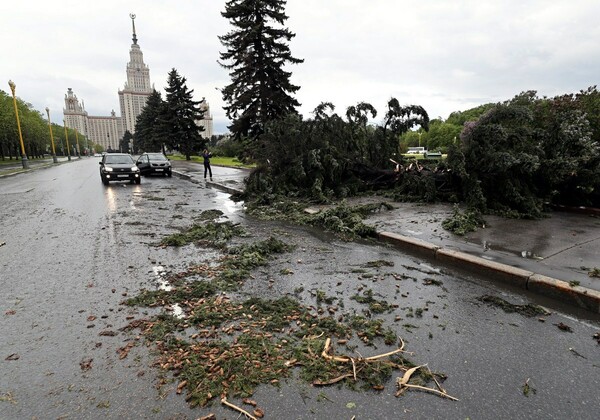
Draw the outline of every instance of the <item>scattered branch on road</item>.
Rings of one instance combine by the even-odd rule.
[[[540,306],[531,304],[523,305],[514,304],[510,303],[503,299],[495,296],[485,295],[479,298],[480,301],[484,302],[502,309],[508,313],[518,313],[524,316],[531,317],[541,315],[551,315],[547,310]]]
[[[439,389],[431,388],[409,383],[412,375],[418,370],[424,367],[427,367],[427,365],[421,365],[408,369],[402,377],[397,379],[396,382],[398,389],[396,396],[402,395],[406,389],[412,388],[432,393],[442,397],[450,399],[454,401],[458,401],[458,399],[446,393],[446,392],[439,384],[436,379],[435,382]],[[429,372],[431,372],[429,369],[428,367]]]
[[[536,394],[537,390],[528,382],[530,382],[530,378],[528,378],[522,387],[523,395],[527,397],[528,397],[530,393]]]
[[[228,402],[226,397],[221,398],[221,403],[226,406],[235,410],[243,414],[248,418],[249,418],[253,420],[257,420],[257,418],[252,415],[248,412],[241,408],[229,402]]]

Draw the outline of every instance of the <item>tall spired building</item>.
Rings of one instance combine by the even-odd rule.
[[[128,130],[132,135],[135,131],[135,126],[136,120],[144,107],[149,96],[153,90],[150,83],[149,69],[143,60],[143,54],[137,42],[137,38],[135,28],[135,14],[129,14],[132,20],[133,34],[133,43],[130,50],[130,60],[127,64],[126,70],[127,76],[127,81],[123,90],[118,91],[121,114],[122,131]]]
[[[80,104],[71,87],[65,96],[65,107],[63,111],[65,123],[67,127],[76,129],[94,143],[99,144],[105,149],[119,150],[119,144],[127,130],[133,135],[135,131],[136,118],[140,115],[153,88],[150,83],[149,68],[144,62],[142,52],[137,42],[137,37],[135,27],[135,14],[130,14],[133,31],[133,42],[129,53],[130,59],[126,66],[127,81],[123,89],[118,92],[121,117],[116,116],[115,111],[111,111],[110,116],[89,116],[82,100]],[[211,138],[213,130],[213,122],[208,103],[203,99],[201,106],[205,112],[203,119],[197,122],[198,126],[205,127],[201,133],[202,137]]]

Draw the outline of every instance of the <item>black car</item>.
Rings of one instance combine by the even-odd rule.
[[[140,171],[131,155],[122,153],[105,153],[100,162],[100,175],[104,185],[108,185],[110,181],[129,181],[132,183],[140,184],[141,180]]]
[[[137,159],[136,163],[142,175],[157,174],[161,174],[165,176],[172,177],[172,171],[171,164],[169,160],[164,154],[160,153],[144,153]]]

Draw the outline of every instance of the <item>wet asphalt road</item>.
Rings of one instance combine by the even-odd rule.
[[[152,354],[133,335],[118,331],[131,320],[148,312],[125,307],[119,302],[143,288],[157,288],[157,266],[176,273],[193,263],[214,258],[214,252],[191,246],[174,249],[154,246],[162,236],[188,226],[203,209],[221,209],[229,220],[243,224],[257,241],[272,235],[297,245],[296,250],[273,261],[269,267],[258,270],[239,293],[240,297],[298,295],[304,303],[315,305],[315,294],[319,290],[337,298],[338,314],[363,313],[365,307],[348,298],[362,290],[371,289],[376,296],[398,306],[392,313],[381,315],[405,341],[412,361],[448,375],[444,388],[461,401],[453,402],[415,391],[396,399],[393,381],[381,392],[356,392],[337,387],[315,388],[291,379],[278,388],[263,385],[254,396],[269,418],[410,418],[595,418],[600,410],[600,345],[592,338],[600,329],[600,319],[592,314],[579,312],[457,271],[441,270],[426,261],[379,244],[341,242],[321,231],[249,219],[243,214],[242,206],[229,200],[228,194],[177,178],[144,178],[141,185],[119,184],[101,185],[96,158],[89,158],[0,179],[0,245],[0,334],[0,419],[63,418],[92,419],[150,418],[163,419],[193,419],[212,412],[219,418],[237,418],[237,414],[217,406],[190,410],[172,382],[159,390],[155,386],[161,373],[152,366]],[[496,295],[517,304],[542,303],[552,311],[551,316],[528,318],[487,306],[477,299],[484,295]],[[361,265],[373,260],[388,260],[394,266],[370,269],[368,273],[359,273]],[[126,358],[120,359],[117,350],[131,342],[136,343]],[[537,393],[524,397],[522,387],[527,380]],[[363,350],[371,355],[390,350],[383,345]],[[556,324],[570,325],[572,333],[560,331]],[[426,285],[425,279],[433,278],[442,285]],[[421,307],[422,317],[409,316]],[[219,167],[213,167],[214,179],[219,177]],[[410,276],[399,281],[392,274]]]

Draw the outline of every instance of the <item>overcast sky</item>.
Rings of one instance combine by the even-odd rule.
[[[540,96],[574,93],[600,82],[600,0],[287,0],[287,26],[296,36],[290,43],[292,54],[306,62],[290,67],[293,83],[302,87],[295,95],[302,105],[299,110],[306,118],[320,102],[331,101],[341,116],[349,106],[362,101],[370,102],[383,116],[387,101],[394,96],[402,105],[423,105],[431,118],[447,118],[451,112],[464,110],[489,102],[504,101],[525,90],[536,90]],[[107,116],[113,108],[119,115],[118,91],[126,81],[125,69],[132,40],[130,13],[134,13],[137,36],[155,88],[164,93],[168,71],[174,67],[185,77],[197,100],[205,97],[211,106],[215,133],[224,133],[228,124],[219,90],[230,81],[227,71],[218,65],[219,52],[224,50],[217,37],[230,31],[229,23],[220,15],[226,2],[217,0],[51,1],[26,0],[0,2],[0,38],[2,45],[0,60],[0,89],[9,92],[8,79],[16,82],[16,95],[42,112],[48,105],[53,122],[61,122],[66,88],[72,88],[90,115]]]

